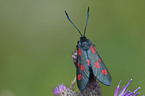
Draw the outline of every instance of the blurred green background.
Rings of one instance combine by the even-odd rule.
[[[74,79],[76,70],[72,58],[72,52],[74,52],[75,47],[80,36],[76,29],[70,23],[65,16],[64,11],[65,9],[69,13],[70,17],[77,27],[82,31],[84,30],[87,15],[87,7],[90,6],[90,16],[86,36],[94,43],[111,74],[113,83],[112,86],[106,86],[100,83],[101,89],[102,87],[103,96],[113,96],[115,88],[118,84],[120,80],[122,80],[121,87],[125,84],[132,78],[133,80],[129,88],[133,91],[139,86],[141,87],[140,91],[142,95],[145,94],[144,89],[145,91],[145,70],[144,72],[145,64],[145,0],[0,0],[0,96],[53,96],[52,89],[56,87],[56,85],[63,83],[69,86],[72,80]]]

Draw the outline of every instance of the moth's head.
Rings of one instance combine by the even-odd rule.
[[[83,35],[80,37],[80,41],[79,46],[84,50],[88,50],[90,47],[90,43],[88,39]]]
[[[83,42],[89,40],[85,37],[87,36],[82,35],[80,38],[80,41]]]

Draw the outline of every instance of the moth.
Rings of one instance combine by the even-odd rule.
[[[110,85],[112,84],[112,80],[109,72],[107,68],[101,58],[96,48],[95,49],[95,45],[88,39],[87,39],[85,35],[88,21],[89,17],[89,8],[88,6],[87,14],[87,18],[85,27],[83,36],[80,31],[74,24],[71,20],[67,12],[65,11],[66,16],[67,18],[78,31],[81,36],[79,42],[78,40],[76,48],[77,50],[77,66],[76,66],[77,68],[76,73],[77,81],[77,85],[80,91],[83,91],[85,88],[89,80],[92,79],[92,76],[95,76],[97,80],[98,80],[104,84],[106,85]]]

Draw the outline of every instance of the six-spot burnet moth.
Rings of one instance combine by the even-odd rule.
[[[77,70],[76,74],[77,80],[77,84],[80,91],[83,91],[85,88],[89,80],[92,79],[92,76],[95,76],[97,80],[98,79],[101,82],[106,85],[110,85],[112,84],[112,80],[109,72],[102,60],[99,54],[94,45],[90,40],[86,38],[85,34],[89,16],[89,8],[88,6],[87,15],[87,19],[84,31],[84,32],[83,36],[77,27],[76,27],[69,17],[68,13],[65,10],[65,13],[68,19],[78,31],[80,33],[81,37],[80,36],[80,41],[78,41],[78,43],[76,47],[77,49]]]

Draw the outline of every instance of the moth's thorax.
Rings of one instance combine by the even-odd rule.
[[[86,51],[87,50],[90,48],[91,44],[90,40],[88,40],[83,34],[80,38],[80,41],[78,43],[78,47],[81,48]]]

